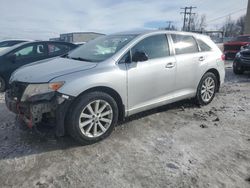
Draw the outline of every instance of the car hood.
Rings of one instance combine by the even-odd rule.
[[[17,81],[21,82],[34,83],[41,83],[48,82],[53,79],[57,77],[69,74],[76,72],[87,70],[93,68],[97,65],[97,63],[87,62],[69,59],[67,58],[56,58],[52,59],[46,60],[36,62],[22,67],[16,70],[12,75],[10,79],[10,82]]]

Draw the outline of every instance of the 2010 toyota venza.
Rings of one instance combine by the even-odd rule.
[[[207,36],[191,33],[168,31],[144,31],[142,32],[129,32],[119,33],[98,38],[74,50],[64,57],[36,62],[21,68],[12,74],[10,81],[10,88],[6,93],[6,103],[9,109],[22,117],[25,122],[31,127],[36,125],[45,120],[52,120],[56,127],[56,134],[61,137],[66,131],[75,139],[84,144],[90,144],[102,140],[110,134],[117,122],[133,114],[187,98],[195,98],[198,104],[205,105],[211,102],[224,81],[225,71],[222,53],[216,45]]]

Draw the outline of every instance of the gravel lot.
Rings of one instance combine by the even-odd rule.
[[[0,187],[120,187],[202,187],[237,187],[241,188],[250,187],[250,74],[236,76],[232,73],[231,64],[227,62],[226,82],[215,99],[210,105],[200,108],[194,105],[189,101],[184,101],[136,115],[117,127],[109,138],[97,144],[88,146],[80,146],[67,137],[58,139],[54,137],[53,130],[47,126],[43,128],[43,135],[29,130],[23,130],[15,120],[15,116],[6,109],[3,95],[0,95]]]

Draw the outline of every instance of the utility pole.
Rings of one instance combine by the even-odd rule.
[[[186,8],[180,8],[185,10],[183,11],[185,12],[181,12],[181,14],[184,14],[183,26],[182,30],[185,31],[186,29],[186,21],[187,17],[186,19],[187,13],[187,8],[189,7],[184,7]]]
[[[192,17],[192,15],[195,15],[195,13],[192,13],[192,9],[196,8],[198,7],[191,7],[193,6],[189,7],[190,11],[189,13],[189,17],[188,30],[189,32],[191,29],[191,22],[193,22]]]
[[[192,15],[196,14],[191,11],[196,8],[198,7],[189,6],[191,7],[185,7],[180,9],[184,9],[184,12],[181,12],[181,14],[184,14],[183,29],[181,30],[186,31],[190,31],[191,29],[191,23],[193,22],[192,17]],[[186,27],[186,23],[188,23],[188,27]]]
[[[244,34],[250,34],[250,0],[248,0],[248,4],[247,13],[245,24],[245,29]]]
[[[165,29],[172,30],[171,26],[173,22],[174,21],[166,21],[167,24],[168,22],[168,27]]]

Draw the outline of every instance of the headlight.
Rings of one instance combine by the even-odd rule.
[[[64,82],[55,82],[51,83],[37,84],[29,84],[25,90],[21,99],[21,101],[25,101],[31,97],[36,95],[40,95],[56,91],[61,88],[64,84]]]

